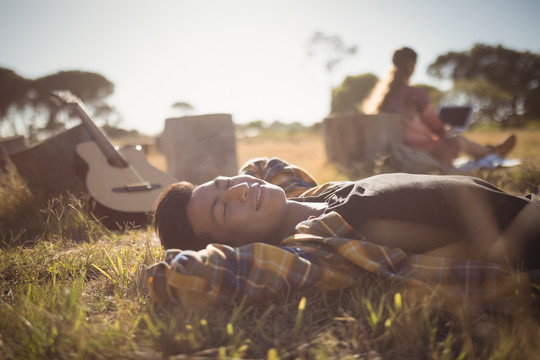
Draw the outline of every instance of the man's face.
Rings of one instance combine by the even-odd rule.
[[[277,231],[285,215],[286,201],[285,193],[280,187],[247,175],[241,175],[232,177],[220,177],[199,186],[194,190],[193,195],[187,207],[187,216],[196,235],[209,234],[215,242],[235,246],[241,246],[249,243],[265,241]]]
[[[408,62],[407,67],[409,74],[410,75],[412,75],[415,69],[416,64],[416,60],[412,60]]]

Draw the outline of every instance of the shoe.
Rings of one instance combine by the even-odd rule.
[[[516,136],[512,133],[505,141],[498,145],[494,146],[493,145],[494,153],[500,157],[506,157],[506,155],[510,153],[514,148],[516,144],[517,140]]]

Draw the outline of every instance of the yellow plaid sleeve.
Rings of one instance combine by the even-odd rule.
[[[299,249],[279,247],[261,243],[256,243],[236,248],[215,244],[209,245],[206,249],[197,252],[172,250],[168,251],[165,260],[151,266],[148,271],[147,282],[153,299],[160,304],[181,304],[186,307],[201,307],[220,302],[240,301],[245,298],[250,301],[263,298],[268,298],[276,294],[307,288],[338,289],[352,285],[355,279],[343,265],[334,268],[322,259],[308,254]]]
[[[306,171],[277,158],[268,159],[266,158],[257,158],[247,162],[241,169],[239,173],[250,175],[259,178],[282,188],[285,192],[287,197],[296,197],[301,195],[307,190],[317,186],[315,179]]]

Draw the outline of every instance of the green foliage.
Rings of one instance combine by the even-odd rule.
[[[517,301],[512,313],[501,315],[468,308],[465,302],[446,304],[436,291],[413,289],[400,282],[368,274],[356,287],[333,292],[307,292],[280,295],[253,303],[233,303],[200,310],[158,306],[151,301],[145,283],[145,274],[148,266],[163,258],[163,251],[152,229],[134,229],[120,233],[109,232],[84,213],[84,200],[68,196],[38,203],[16,176],[2,174],[0,186],[0,222],[3,242],[0,253],[0,359],[158,359],[162,358],[237,359],[342,359],[365,358],[401,359],[528,359],[540,353],[540,324],[526,302]],[[521,167],[474,173],[506,190],[533,189],[540,179],[540,169],[537,158]],[[371,175],[364,168],[361,176]]]
[[[64,129],[66,121],[65,117],[71,115],[64,110],[58,108],[49,100],[50,93],[54,90],[70,90],[85,102],[90,108],[94,109],[98,116],[106,116],[112,113],[113,109],[104,102],[105,98],[113,93],[114,85],[102,75],[95,73],[80,71],[64,71],[34,79],[25,79],[9,69],[0,68],[0,122],[11,122],[12,132],[25,133],[32,140],[42,133],[49,135]],[[64,117],[56,116],[63,113]]]
[[[532,163],[526,162],[520,170],[516,172],[512,179],[513,185],[517,192],[522,193],[529,193],[540,194],[540,167],[536,166]]]
[[[326,70],[332,72],[337,65],[343,61],[345,57],[355,55],[358,47],[354,45],[352,46],[345,45],[344,41],[337,35],[329,35],[319,31],[317,31],[312,36],[307,45],[307,54],[310,56],[315,56],[318,54],[322,53],[324,58]]]
[[[25,97],[31,81],[23,78],[11,70],[0,67],[0,119],[6,116],[9,109],[12,105],[19,107],[22,105],[22,101]]]
[[[178,109],[187,112],[194,110],[194,106],[187,102],[181,101],[173,103],[172,107],[176,109]]]
[[[500,113],[501,121],[508,125],[519,125],[529,117],[536,117],[540,116],[540,59],[540,54],[510,50],[500,46],[491,46],[477,43],[471,50],[460,52],[449,52],[440,56],[428,67],[428,73],[439,78],[449,78],[455,81],[462,80],[480,80],[488,82],[497,89],[504,89],[511,97],[509,103],[497,104],[497,97],[490,106],[497,110],[491,109],[492,113]],[[479,95],[488,95],[490,91],[486,91],[486,84]]]
[[[298,122],[287,123],[283,123],[279,121],[275,121],[270,124],[258,119],[257,121],[252,121],[246,124],[235,124],[236,134],[237,138],[249,138],[253,140],[266,139],[289,139],[292,137],[318,133],[321,131],[321,123],[316,123],[310,126],[306,126]]]
[[[27,359],[62,358],[84,359],[91,358],[126,358],[139,347],[133,342],[137,328],[138,314],[146,303],[146,294],[135,292],[129,297],[125,295],[122,288],[118,288],[114,291],[108,291],[109,285],[105,277],[95,270],[95,266],[104,260],[101,254],[114,243],[115,239],[110,238],[105,241],[75,244],[66,239],[63,243],[38,242],[32,248],[16,247],[4,249],[0,257],[0,273],[2,277],[0,288],[2,295],[0,299],[0,337],[3,353],[0,358],[23,358]],[[130,256],[123,259],[127,267],[139,269],[132,277],[132,281],[143,284],[141,275],[148,264],[156,260],[157,253],[150,258],[138,256],[134,264]],[[150,254],[149,247],[145,250],[139,247],[133,247],[138,254]]]
[[[445,101],[448,103],[471,103],[478,110],[475,115],[475,122],[485,123],[494,122],[503,124],[505,120],[513,115],[512,103],[513,101],[513,95],[508,91],[499,87],[488,81],[481,79],[476,80],[459,80],[455,81],[453,89],[445,94]]]
[[[418,87],[424,89],[428,95],[430,102],[431,105],[436,109],[441,103],[446,95],[445,92],[444,92],[433,86],[432,86],[425,84],[416,84],[413,86]]]
[[[140,133],[136,130],[127,130],[106,124],[100,128],[111,138],[117,139],[121,138],[130,137],[136,137],[140,136]]]
[[[88,213],[88,199],[77,197],[73,195],[64,195],[50,199],[39,199],[33,196],[24,182],[12,168],[8,173],[1,174],[0,181],[0,245],[9,246],[33,242],[43,239],[58,241],[67,238],[77,240],[86,240],[90,238],[102,236],[108,232],[105,227]]]
[[[362,74],[355,76],[347,76],[341,85],[332,90],[331,110],[331,114],[354,114],[359,113],[358,107],[362,102],[370,93],[375,85],[378,81],[378,77],[370,73]]]

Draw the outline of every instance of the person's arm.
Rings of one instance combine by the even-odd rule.
[[[413,96],[417,109],[422,121],[432,132],[441,136],[444,136],[446,132],[442,121],[435,112],[431,104],[427,93],[424,89],[420,88],[413,88],[414,90]]]
[[[460,299],[465,295],[474,304],[487,304],[495,300],[502,302],[517,294],[526,294],[531,285],[527,273],[516,274],[511,268],[498,264],[435,256],[405,254],[402,250],[377,245],[366,240],[340,237],[331,231],[327,224],[316,224],[326,236],[312,236],[302,233],[301,228],[298,234],[287,239],[286,246],[280,247],[262,243],[254,243],[237,248],[214,244],[201,251],[189,251],[169,250],[165,260],[153,265],[148,269],[147,282],[153,301],[166,305],[181,305],[187,308],[199,308],[215,304],[266,299],[276,295],[304,289],[321,290],[336,290],[362,283],[362,278],[370,273],[402,281],[407,284],[426,289],[439,289],[446,299]]]
[[[446,130],[442,121],[435,112],[431,105],[428,106],[421,115],[422,120],[428,127],[432,131],[443,138],[446,134]]]
[[[444,292],[445,297],[460,299],[467,295],[472,302],[488,303],[494,300],[505,300],[517,294],[526,294],[531,285],[527,273],[516,274],[509,266],[448,257],[407,254],[402,249],[377,245],[361,235],[348,225],[339,214],[332,212],[322,217],[309,219],[299,224],[294,234],[285,239],[280,247],[262,243],[255,243],[236,248],[214,244],[201,251],[189,251],[169,250],[164,261],[154,264],[149,268],[147,278],[152,297],[157,302],[163,304],[181,304],[187,307],[201,307],[217,303],[268,298],[277,294],[304,289],[321,290],[334,290],[361,283],[362,277],[370,273],[402,281],[407,284],[430,289],[437,288]],[[436,255],[450,256],[448,252]]]
[[[265,158],[257,158],[249,161],[241,168],[240,173],[256,177],[281,187],[285,192],[288,197],[296,197],[309,189],[316,187],[317,183],[313,177],[306,171],[294,165],[292,165],[280,159],[276,158],[269,159]]]
[[[351,286],[355,279],[343,266],[332,269],[325,265],[322,259],[305,254],[301,249],[293,248],[279,247],[262,243],[255,243],[236,248],[225,245],[213,244],[198,252],[190,251],[168,250],[165,260],[151,266],[148,271],[147,281],[153,300],[161,304],[180,304],[188,308],[197,308],[219,303],[245,300],[250,301],[267,298],[276,294],[308,288],[322,288],[330,290]]]

